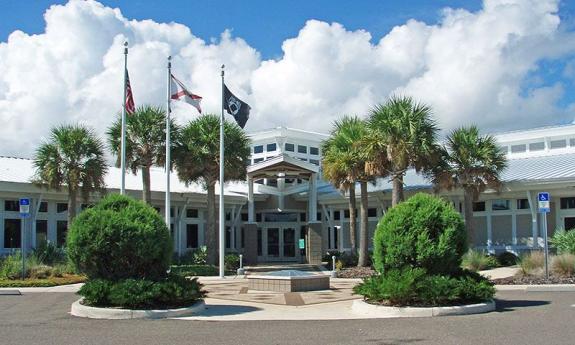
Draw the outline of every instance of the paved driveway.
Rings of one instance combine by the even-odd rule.
[[[217,322],[174,320],[93,320],[74,318],[67,313],[70,305],[77,297],[71,293],[31,293],[20,296],[0,296],[0,343],[8,345],[45,344],[207,344],[425,344],[575,344],[575,292],[558,292],[554,293],[506,291],[498,293],[498,311],[489,314],[466,316],[431,318],[322,321],[263,321]]]

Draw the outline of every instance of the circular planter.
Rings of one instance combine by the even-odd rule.
[[[189,307],[170,309],[147,310],[129,309],[94,307],[84,305],[81,303],[82,299],[80,299],[73,303],[71,307],[71,315],[79,317],[83,317],[97,319],[155,319],[188,316],[199,312],[205,309],[205,304],[203,300],[197,302],[193,305]]]
[[[495,310],[495,302],[491,301],[482,303],[455,306],[435,307],[400,307],[382,306],[370,304],[362,300],[354,300],[352,307],[352,312],[359,315],[363,315],[375,318],[419,317],[429,317],[440,316],[461,315],[476,314],[490,312]]]

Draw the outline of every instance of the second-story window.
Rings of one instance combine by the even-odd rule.
[[[294,144],[290,143],[286,143],[285,146],[285,151],[294,152],[295,150]]]
[[[298,145],[298,153],[307,153],[307,146],[302,145]]]
[[[266,150],[268,151],[266,152],[271,152],[276,151],[276,143],[270,143],[272,144],[267,144]]]

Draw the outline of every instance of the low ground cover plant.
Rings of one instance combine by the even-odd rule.
[[[556,248],[558,253],[563,254],[575,254],[575,229],[567,231],[561,228],[561,229],[556,230],[553,236],[550,240],[552,246]]]
[[[82,212],[72,223],[67,239],[67,252],[76,268],[88,276],[88,280],[78,293],[84,298],[83,304],[105,307],[142,308],[159,308],[188,306],[203,297],[202,286],[196,279],[188,279],[176,274],[168,274],[172,253],[172,243],[168,229],[160,215],[149,205],[126,196],[116,195],[108,195],[93,207]]]
[[[66,258],[65,253],[59,248],[54,249],[54,245],[49,244],[45,245],[41,245],[30,254],[26,256],[25,263],[24,279],[22,279],[22,257],[20,251],[16,251],[10,255],[0,259],[0,287],[14,287],[19,286],[23,287],[34,286],[53,286],[81,282],[85,280],[85,277],[76,274],[76,271]],[[42,254],[47,251],[49,254]],[[50,253],[58,253],[53,255]]]
[[[368,278],[354,288],[355,293],[363,295],[366,301],[377,304],[400,306],[426,306],[453,305],[486,301],[493,298],[495,291],[493,285],[485,278],[473,272],[461,268],[463,255],[467,252],[465,228],[461,216],[445,200],[421,193],[390,209],[378,224],[374,238],[374,251],[373,262],[378,274]]]

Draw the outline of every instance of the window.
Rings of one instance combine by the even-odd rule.
[[[322,217],[322,213],[321,212],[317,212],[316,216],[316,220],[319,221],[323,221]]]
[[[532,151],[540,151],[545,149],[545,143],[543,142],[537,142],[535,143],[530,143],[529,146],[529,150]]]
[[[263,152],[263,145],[256,145],[258,146],[254,146],[253,151],[254,149],[254,154],[261,153]]]
[[[225,247],[226,249],[230,249],[231,247],[231,229],[229,226],[225,228]]]
[[[85,203],[81,204],[81,209],[82,211],[88,208],[90,208],[94,206],[93,204],[83,204]]]
[[[570,138],[569,140],[569,144],[571,147],[575,147],[575,138]]]
[[[309,162],[312,164],[319,166],[319,160],[314,159],[310,159]]]
[[[267,179],[267,184],[268,186],[277,187],[277,179]]]
[[[254,164],[260,162],[261,162],[265,159],[263,158],[257,158],[253,160]]]
[[[310,154],[313,155],[319,155],[319,149],[316,147],[310,147],[309,150],[310,150]]]
[[[301,222],[305,222],[306,220],[306,214],[307,213],[304,212],[300,213],[300,220]]]
[[[334,211],[334,220],[340,220],[340,211]]]
[[[575,197],[568,197],[564,198],[561,198],[560,201],[560,208],[563,209],[574,209],[575,207]]]
[[[262,214],[260,213],[256,213],[256,222],[261,222],[262,220]]]
[[[298,145],[298,153],[307,153],[307,146],[302,145]]]
[[[4,219],[4,248],[21,248],[21,219]]]
[[[42,202],[40,203],[39,212],[43,213],[47,213],[48,211],[48,206],[47,202]]]
[[[172,206],[170,209],[170,217],[174,217],[175,211],[175,210]]]
[[[377,208],[368,208],[368,217],[377,217]]]
[[[519,153],[526,152],[526,146],[525,144],[521,144],[519,145],[512,145],[511,148],[511,152],[514,153]]]
[[[241,248],[245,248],[245,228],[243,227],[241,227],[241,241],[240,239]]]
[[[566,146],[566,140],[553,140],[551,141],[550,142],[550,148],[553,149],[565,148]]]
[[[189,248],[198,248],[198,224],[186,224],[186,247]]]
[[[266,149],[266,151],[271,152],[276,151],[277,145],[276,147],[276,143],[270,143],[272,144],[267,144]]]
[[[254,183],[261,184],[263,185],[264,184],[264,180],[262,179],[257,179],[259,180],[255,180]]]
[[[474,202],[473,205],[473,211],[476,212],[484,212],[485,210],[485,202]]]
[[[350,218],[350,213],[349,209],[345,209],[347,210],[344,210],[344,218]]]
[[[47,220],[37,220],[36,223],[36,247],[42,244],[42,243],[46,243],[48,239],[48,233]]]
[[[231,212],[227,212],[225,215],[225,219],[226,221],[230,221],[231,219]]]
[[[65,245],[67,233],[67,221],[57,221],[57,246],[62,247]]]
[[[510,200],[500,199],[496,200],[493,200],[492,203],[492,209],[493,211],[510,210]]]
[[[285,181],[285,183],[290,184],[292,184],[295,180],[296,179],[290,178],[286,178]]]
[[[159,207],[154,207],[155,210],[159,213],[161,213],[161,208]]]
[[[294,152],[295,150],[294,144],[288,143],[286,143],[285,146],[285,151]]]
[[[19,212],[19,200],[5,200],[4,205],[5,205],[4,207],[5,211]]]
[[[68,209],[68,204],[66,203],[57,203],[57,213],[62,213],[67,211]]]
[[[260,256],[261,256],[263,252],[262,245],[263,241],[262,240],[262,230],[258,228],[257,233],[257,255]]]
[[[248,213],[242,213],[241,216],[241,220],[245,222],[247,222],[249,218],[248,215]]]
[[[186,217],[189,218],[198,218],[199,214],[198,209],[187,209],[186,212]]]
[[[517,199],[517,209],[528,209],[530,208],[528,199]]]

